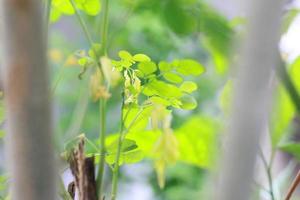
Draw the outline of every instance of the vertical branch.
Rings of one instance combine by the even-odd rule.
[[[113,169],[112,185],[111,200],[116,200],[118,187],[119,166],[122,144],[124,137],[124,126],[125,120],[123,115],[125,104],[124,93],[123,91],[122,96],[121,114],[120,130],[118,142],[118,146],[116,154],[115,161]]]
[[[281,7],[281,0],[253,0],[247,4],[249,24],[248,29],[248,33],[245,39],[239,64],[238,78],[235,85],[234,108],[225,150],[223,157],[220,173],[220,179],[216,200],[246,200],[250,199],[251,189],[251,185],[259,142],[259,138],[267,126],[269,98],[270,98],[270,80],[272,67],[277,65],[277,47],[279,39],[279,34]]]
[[[106,100],[104,99],[100,99],[99,102],[100,122],[100,126],[101,126],[99,134],[100,142],[100,151],[101,155],[99,165],[97,177],[97,192],[99,197],[101,198],[103,194],[102,195],[104,170],[105,160],[105,150],[106,152],[105,145],[105,141],[106,135],[105,137],[106,131]],[[106,56],[107,54],[107,43],[108,23],[109,4],[109,0],[104,0],[103,3],[103,12],[101,28],[102,33],[101,38],[102,52],[101,50],[102,56]],[[104,73],[101,74],[103,74],[103,78],[105,78]],[[103,81],[102,85],[105,82]]]
[[[2,0],[3,22],[3,26],[0,28],[3,32],[3,43],[1,43],[4,55],[3,60],[4,84],[5,98],[7,111],[8,125],[6,142],[8,153],[9,168],[12,181],[12,200],[51,200],[56,199],[55,180],[54,159],[51,133],[52,135],[51,123],[49,85],[46,52],[46,44],[45,35],[43,31],[43,20],[41,2],[40,0]]]

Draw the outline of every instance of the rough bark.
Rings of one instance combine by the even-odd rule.
[[[47,63],[46,54],[46,42],[43,31],[43,17],[41,11],[41,0],[1,0],[0,8],[3,19],[3,23],[1,27],[3,43],[0,44],[3,52],[3,81],[6,105],[7,127],[7,135],[6,140],[8,164],[11,180],[12,200],[51,200],[56,199],[55,194],[55,181],[54,158],[51,134],[51,121]]]
[[[272,68],[276,66],[277,59],[276,54],[279,38],[280,17],[282,4],[281,0],[253,0],[248,2],[247,8],[248,24],[248,33],[242,46],[241,56],[238,63],[238,77],[235,86],[235,91],[232,117],[225,145],[225,152],[223,156],[220,174],[220,178],[216,198],[218,200],[248,200],[251,195],[250,191],[253,178],[254,165],[255,165],[260,136],[264,131],[267,124],[270,90],[270,81]]]

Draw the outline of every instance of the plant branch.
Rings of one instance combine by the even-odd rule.
[[[97,186],[97,193],[99,198],[102,198],[103,178],[104,174],[105,154],[106,151],[105,146],[105,139],[106,125],[105,127],[106,121],[106,100],[104,99],[100,99],[99,103],[100,115],[100,126],[101,126],[99,135],[100,141],[100,155],[101,153],[100,160],[98,169],[97,180],[96,178]],[[101,54],[103,55],[107,55],[107,44],[108,22],[109,2],[108,0],[104,0],[103,4],[103,15],[102,24],[101,50]],[[101,67],[102,71],[103,78],[105,78],[104,73],[102,68]],[[99,60],[97,57],[97,62],[99,62]]]
[[[75,0],[70,0],[70,2],[74,10],[80,24],[88,41],[91,47],[92,47],[93,43],[94,43],[90,33],[89,32],[86,24],[81,16],[77,7],[74,1]]]
[[[100,160],[99,164],[97,177],[96,181],[97,185],[97,193],[99,198],[101,198],[102,194],[103,182],[104,171],[105,157],[105,151],[106,153],[105,144],[105,137],[106,125],[105,127],[106,121],[106,100],[102,99],[99,102],[100,121],[100,131],[99,135],[100,143]]]
[[[116,155],[115,162],[113,170],[112,188],[111,199],[112,200],[116,200],[117,192],[118,181],[119,169],[119,162],[121,153],[121,149],[123,140],[123,134],[124,126],[123,111],[125,106],[124,91],[122,94],[122,99],[121,114],[121,118],[120,133],[118,143],[118,147]]]
[[[103,55],[107,55],[107,42],[108,26],[108,21],[109,5],[109,0],[103,0],[103,14],[101,31],[101,39],[102,51]]]
[[[275,200],[274,192],[273,187],[273,181],[271,171],[271,163],[269,164],[266,159],[266,158],[263,153],[262,149],[259,146],[259,154],[261,158],[265,169],[267,174],[267,176],[269,187],[269,193],[271,197],[272,200]]]
[[[300,170],[299,170],[296,176],[296,177],[291,185],[285,198],[285,200],[290,200],[291,197],[297,186],[299,185],[300,181]]]

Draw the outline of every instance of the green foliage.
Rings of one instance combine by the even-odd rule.
[[[118,164],[120,165],[125,164],[129,164],[136,163],[142,160],[144,156],[143,155],[142,151],[138,149],[138,146],[134,140],[126,139],[125,138],[122,142],[121,147],[121,152],[120,159]],[[105,159],[108,164],[111,165],[116,164],[116,155],[119,143],[119,142],[120,141],[116,140],[106,147],[106,151],[107,151]]]
[[[279,146],[279,148],[283,151],[288,153],[292,155],[298,160],[300,161],[300,143],[295,143],[291,142],[293,143],[287,143]]]
[[[217,120],[207,116],[203,116],[195,116],[190,119],[184,124],[176,130],[175,129],[175,134],[179,143],[179,151],[180,153],[179,160],[183,162],[196,165],[203,168],[210,168],[214,167],[216,157],[218,154],[218,137],[219,137],[218,133],[220,132],[221,128],[220,124]]]
[[[180,88],[182,92],[191,93],[197,90],[198,87],[197,84],[191,81],[185,81],[180,87]]]
[[[271,139],[273,148],[277,148],[276,147],[288,133],[288,129],[291,122],[293,118],[295,113],[295,109],[293,103],[292,103],[288,93],[286,91],[282,86],[279,86],[279,87],[276,94],[271,116],[270,128],[271,134]]]
[[[191,81],[183,83],[181,86],[177,85],[183,81],[182,76],[197,76],[204,73],[205,69],[199,62],[190,59],[176,60],[169,62],[164,61],[160,62],[158,66],[147,56],[143,54],[139,54],[132,56],[128,51],[120,51],[118,56],[122,59],[118,61],[112,61],[116,69],[123,72],[125,81],[125,88],[126,104],[131,103],[138,104],[138,97],[140,93],[148,97],[160,97],[153,100],[158,101],[165,105],[170,105],[176,108],[188,109],[194,109],[197,104],[195,100],[191,95],[187,95],[186,93],[191,93],[197,89],[197,85]],[[138,59],[134,59],[134,57],[138,57]],[[162,76],[164,80],[160,78]]]
[[[271,121],[271,137],[273,148],[277,148],[276,147],[281,141],[287,137],[289,132],[289,128],[296,111],[294,105],[291,100],[289,95],[283,86],[280,85],[277,92],[275,97],[276,100],[272,110]],[[300,58],[297,58],[291,65],[289,71],[290,76],[295,86],[299,93],[300,91],[300,81],[299,83],[300,71],[299,67],[300,65]]]
[[[164,18],[169,27],[176,33],[180,35],[184,35],[189,34],[195,30],[197,23],[196,18],[194,17],[192,12],[190,12],[189,8],[190,8],[187,4],[183,4],[181,0],[166,0],[163,7]]]
[[[57,22],[63,14],[64,15],[73,15],[76,13],[75,12],[71,3],[70,0],[52,0],[52,6],[50,20],[52,22]],[[84,12],[89,15],[95,16],[96,15],[100,12],[101,7],[100,2],[99,0],[74,0],[76,7]]]
[[[218,134],[221,130],[221,126],[219,122],[211,117],[205,116],[194,116],[181,126],[177,129],[174,130],[174,134],[178,143],[178,147],[179,157],[177,161],[185,162],[186,163],[195,165],[206,169],[214,166],[214,164],[218,150]],[[147,130],[145,131],[129,132],[126,137],[126,140],[134,141],[133,146],[137,146],[139,150],[141,150],[145,157],[154,159],[160,151],[155,151],[157,143],[161,138],[162,132],[161,130]],[[115,142],[118,134],[111,134],[107,139],[106,144],[108,145]]]

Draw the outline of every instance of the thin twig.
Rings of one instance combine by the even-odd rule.
[[[300,182],[300,170],[299,170],[292,184],[291,185],[285,198],[285,200],[290,200],[291,197],[293,193],[299,184]]]
[[[275,199],[273,188],[273,183],[271,169],[271,164],[268,163],[265,156],[264,155],[262,150],[260,146],[259,149],[259,154],[261,158],[265,169],[267,174],[267,176],[269,187],[269,193],[271,197],[272,200],[276,200]]]

